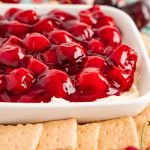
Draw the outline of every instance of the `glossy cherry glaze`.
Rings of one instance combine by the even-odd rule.
[[[63,98],[71,102],[87,102],[94,101],[97,99],[115,95],[119,96],[122,92],[130,89],[134,80],[134,73],[136,69],[137,55],[134,50],[126,45],[122,45],[122,36],[113,19],[102,12],[99,6],[93,6],[92,8],[79,12],[79,18],[69,13],[56,9],[49,12],[49,13],[42,16],[37,15],[33,10],[21,10],[16,8],[12,8],[6,11],[6,13],[0,19],[0,38],[1,43],[0,52],[0,102],[23,102],[25,103],[50,102],[52,97]]]
[[[64,43],[68,43],[73,41],[73,38],[71,34],[70,33],[63,30],[58,30],[50,32],[49,37],[48,38],[51,43],[57,45]]]
[[[50,46],[50,44],[47,38],[44,36],[38,33],[32,33],[26,37],[24,43],[25,41],[25,46],[27,51],[29,52],[27,53],[37,53],[43,51]]]
[[[54,31],[54,26],[51,20],[52,19],[47,18],[43,18],[41,19],[36,23],[32,26],[32,32],[36,32],[40,33],[44,35],[48,35],[53,29]]]
[[[30,26],[26,24],[24,24],[14,20],[15,21],[0,21],[0,36],[3,37],[8,37],[12,35],[14,35],[20,38],[24,38],[29,32],[30,34]]]
[[[108,25],[107,25],[105,26],[104,26],[96,30],[96,34],[95,32],[97,38],[103,43],[104,47],[106,50],[107,55],[111,54],[115,48],[119,46],[120,45],[122,41],[122,37],[120,32],[116,27]]]
[[[3,3],[20,3],[20,0],[2,0]]]
[[[72,21],[68,21],[64,23],[64,26],[65,30],[66,30],[75,36],[79,41],[83,41],[91,39],[94,33],[91,27],[85,23],[80,22],[76,20],[70,20]]]
[[[20,10],[22,11],[17,11],[13,16],[12,18],[15,20],[17,20],[22,23],[29,24],[31,25],[36,23],[38,21],[38,17],[35,11],[31,10]]]
[[[4,17],[5,17],[9,20],[11,20],[16,13],[22,10],[18,8],[11,8],[9,9],[5,12]]]

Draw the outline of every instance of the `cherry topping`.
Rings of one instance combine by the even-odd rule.
[[[57,9],[54,9],[47,14],[50,16],[56,18],[62,21],[66,21],[70,20],[77,19],[77,17],[67,12]]]
[[[76,38],[77,36],[77,39],[81,41],[88,40],[91,38],[92,38],[92,37],[94,33],[90,26],[85,23],[82,23],[75,20],[76,21],[72,20],[74,21],[68,21],[64,24],[64,28],[69,32],[72,33]]]
[[[7,19],[4,17],[4,16],[0,15],[0,21]]]
[[[127,69],[133,71],[131,70],[135,71],[136,67],[137,57],[137,55],[134,50],[129,47],[125,45],[120,45],[109,57],[113,62],[114,63],[123,69]]]
[[[115,24],[113,18],[109,16],[103,15],[105,16],[102,16],[98,21],[97,19],[97,23],[92,26],[95,28],[99,28],[103,26],[110,25],[111,26],[115,26]]]
[[[97,19],[104,15],[99,6],[100,5],[94,5],[94,6],[86,10],[83,10],[79,12],[79,15],[82,16],[87,16],[92,17],[96,19]]]
[[[6,89],[6,81],[4,77],[4,75],[0,75],[0,93],[4,92]]]
[[[86,10],[81,11],[79,12],[80,20],[80,21],[92,26],[93,26],[98,23],[96,22],[104,15],[100,9],[101,8],[97,5],[94,5],[94,6]]]
[[[26,35],[26,34],[30,32],[30,27],[27,25],[21,23],[17,21],[13,21],[7,22],[5,21],[1,21],[0,24],[0,35],[3,37],[10,37],[8,36],[14,35],[20,38],[24,38]]]
[[[44,72],[48,69],[48,65],[47,67],[45,64],[38,60],[34,58],[31,58],[29,62],[28,69],[32,71],[35,75],[39,75]]]
[[[20,3],[20,0],[2,0],[2,2],[7,3]]]
[[[129,89],[132,85],[134,77],[132,73],[129,71],[124,71],[124,70],[120,68],[115,66],[116,65],[111,65],[107,66],[107,69],[105,69],[105,73],[112,79],[118,83],[121,87],[123,91],[125,91]]]
[[[0,15],[0,45],[1,43],[0,52],[0,102],[23,102],[27,103],[34,102],[34,103],[41,102],[50,102],[52,97],[63,98],[72,102],[83,102],[94,101],[99,98],[102,98],[113,95],[120,95],[122,91],[129,90],[133,83],[137,60],[137,55],[132,48],[122,44],[122,36],[114,21],[110,16],[106,16],[101,10],[99,6],[97,4],[91,8],[79,12],[79,18],[67,12],[57,9],[52,10],[48,14],[39,16],[32,10],[23,10],[16,8],[12,8],[5,12],[4,17]]]
[[[38,17],[35,11],[31,10],[21,10],[23,11],[18,11],[18,12],[14,14],[13,18],[16,20],[17,20],[22,23],[29,24],[31,25],[37,22],[38,21]]]
[[[23,41],[19,38],[15,36],[11,35],[6,41],[3,45],[17,45],[21,47],[24,47]]]
[[[33,29],[32,27],[33,32],[37,32],[42,34],[45,35],[46,35],[53,30],[54,30],[54,27],[52,21],[48,18],[42,18],[42,19],[37,22],[37,23],[33,25]]]
[[[41,76],[39,81],[38,82],[38,86],[39,86],[43,89],[45,90],[45,97],[48,97],[50,102],[51,97],[56,96],[54,97],[60,98],[64,98],[69,95],[74,93],[75,91],[75,89],[70,79],[67,74],[66,74],[62,71],[54,69],[50,70],[49,70],[46,72]]]
[[[72,69],[72,66],[78,65],[82,62],[84,57],[85,57],[85,49],[80,45],[74,42],[69,42],[71,43],[64,43],[58,46],[57,45],[56,52],[59,64],[64,67],[65,67],[65,68],[68,73],[68,69],[71,67]]]
[[[56,49],[49,49],[45,52],[43,52],[43,53],[38,55],[38,59],[39,59],[50,67],[50,68],[55,65],[58,65],[58,61],[56,51]]]
[[[22,10],[18,8],[11,8],[7,10],[4,15],[8,20],[11,20],[16,13]]]
[[[24,68],[18,68],[20,69],[16,69],[11,72],[10,73],[10,74],[5,76],[7,82],[7,86],[6,87],[8,91],[13,93],[16,94],[23,93],[27,91],[32,85],[34,81],[34,78],[32,73],[26,69]]]
[[[82,70],[80,74],[76,75],[76,86],[77,92],[75,96],[72,98],[74,98],[73,101],[92,101],[96,99],[96,98],[100,98],[105,96],[108,91],[109,87],[109,83],[108,81],[102,72],[97,68],[87,67]]]
[[[91,39],[93,40],[88,41],[87,46],[87,53],[91,55],[95,54],[96,56],[96,54],[101,55],[106,55],[106,52],[104,50],[103,44],[99,41],[95,39]]]
[[[1,37],[0,38],[0,45],[1,47],[4,43],[5,45],[5,43],[8,39],[9,38]]]
[[[72,42],[73,40],[72,39],[72,35],[69,33],[63,30],[58,30],[50,32],[49,37],[48,38],[51,43],[54,44],[58,45],[64,43]]]
[[[24,60],[25,56],[24,50],[18,46],[8,45],[3,46],[0,50],[0,64],[7,66],[14,67],[20,66],[21,62]]]
[[[84,64],[83,62],[84,66],[83,64],[84,68],[86,67],[90,67],[99,68],[100,70],[104,69],[107,65],[107,61],[103,58],[99,56],[88,56],[84,58]]]
[[[107,50],[108,55],[114,48],[118,47],[121,43],[121,35],[118,29],[114,27],[110,26],[105,26],[103,27],[102,27],[96,31],[96,34],[100,39]]]
[[[25,40],[25,42],[26,50],[30,53],[36,52],[40,52],[44,50],[50,46],[50,44],[47,38],[42,35],[38,33],[33,33],[29,35],[28,35]]]

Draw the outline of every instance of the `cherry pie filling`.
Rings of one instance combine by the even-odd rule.
[[[122,35],[113,18],[104,14],[99,6],[96,5],[91,8],[79,12],[78,17],[58,9],[55,9],[44,15],[39,15],[33,10],[24,10],[16,8],[11,8],[6,11],[4,15],[0,17],[0,99],[1,102],[23,102],[25,103],[50,102],[52,97],[61,98],[71,102],[88,102],[114,95],[119,96],[122,92],[130,90],[134,80],[134,74],[136,69],[137,55],[133,49],[126,45],[122,44]]]

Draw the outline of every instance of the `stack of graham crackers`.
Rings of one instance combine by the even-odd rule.
[[[139,148],[140,139],[141,135],[141,131],[146,121],[150,120],[150,106],[148,106],[142,113],[134,118],[130,116],[116,119],[86,124],[81,125],[77,124],[76,120],[74,119],[62,120],[36,124],[18,125],[15,126],[9,125],[8,126],[0,125],[0,150],[122,150],[128,146],[134,146]],[[145,148],[150,146],[150,128],[149,126],[145,133],[145,138],[144,142]]]

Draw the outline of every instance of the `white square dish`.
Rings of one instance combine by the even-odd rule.
[[[42,122],[50,120],[64,119],[71,118],[76,118],[80,122],[88,122],[115,118],[117,117],[130,115],[134,116],[141,112],[146,106],[150,101],[150,83],[149,85],[150,77],[150,61],[145,47],[139,32],[137,28],[131,18],[126,14],[120,10],[107,6],[101,6],[102,10],[108,15],[113,17],[117,25],[121,31],[123,35],[123,41],[134,49],[138,54],[138,65],[137,70],[140,74],[141,77],[138,84],[138,89],[141,95],[140,97],[134,99],[118,100],[96,102],[74,103],[65,104],[63,103],[58,103],[54,104],[48,103],[40,103],[36,104],[30,103],[0,103],[0,123],[27,123]],[[55,8],[58,8],[75,14],[81,10],[87,9],[92,6],[76,5],[78,6],[58,5],[0,5],[0,14],[3,14],[8,8],[13,7],[18,7],[23,9],[27,8],[28,9],[32,9],[36,10],[39,14],[45,14],[49,11]]]

